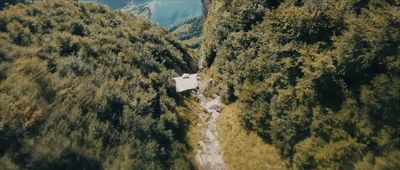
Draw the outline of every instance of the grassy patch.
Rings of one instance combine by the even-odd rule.
[[[242,109],[242,107],[239,103],[235,103],[225,107],[217,121],[218,129],[218,135],[220,142],[221,149],[223,153],[224,159],[230,169],[235,170],[266,169],[284,169],[284,165],[280,157],[276,148],[262,141],[255,133],[251,132],[247,132],[241,125],[238,116]]]
[[[201,140],[202,130],[204,125],[202,123],[198,115],[205,111],[204,110],[195,100],[196,99],[186,99],[184,102],[186,106],[186,107],[178,109],[178,114],[182,117],[190,122],[186,133],[187,141],[191,148],[189,153],[188,154],[189,159],[190,159],[195,166],[198,167],[198,164],[196,158],[196,154],[199,149],[200,146],[199,141]]]

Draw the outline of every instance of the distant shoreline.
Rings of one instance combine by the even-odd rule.
[[[128,11],[134,14],[143,18],[152,20],[155,23],[167,29],[185,22],[186,21],[203,15],[203,5],[202,0],[182,1],[184,0],[170,0],[166,1],[160,0],[151,0],[147,1],[141,0],[135,0],[129,1],[121,0],[117,1],[105,0],[79,0],[83,3],[88,3],[90,2],[104,4],[115,10],[119,10]],[[134,3],[138,7],[126,7]]]

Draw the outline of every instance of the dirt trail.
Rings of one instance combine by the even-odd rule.
[[[201,114],[200,118],[205,127],[202,133],[202,137],[200,143],[200,148],[196,154],[196,158],[200,166],[199,169],[202,170],[223,170],[227,169],[221,153],[218,138],[216,121],[220,113],[219,111],[221,106],[220,99],[219,97],[212,99],[208,98],[203,95],[204,90],[209,84],[210,80],[200,83],[200,87],[197,96],[200,101],[201,106],[205,108],[208,113]]]

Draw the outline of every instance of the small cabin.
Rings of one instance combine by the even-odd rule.
[[[198,79],[199,81],[198,74],[188,74],[186,73],[182,75],[183,76],[173,78],[176,84],[176,91],[179,92],[183,92],[196,89],[199,87]]]

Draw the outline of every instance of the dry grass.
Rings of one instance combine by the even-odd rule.
[[[218,135],[225,162],[228,164],[229,168],[233,170],[270,169],[276,170],[279,169],[284,169],[284,164],[280,158],[278,152],[276,148],[262,141],[256,134],[251,132],[247,132],[240,124],[238,116],[242,109],[241,105],[239,103],[235,103],[225,107],[217,121],[218,129]]]

